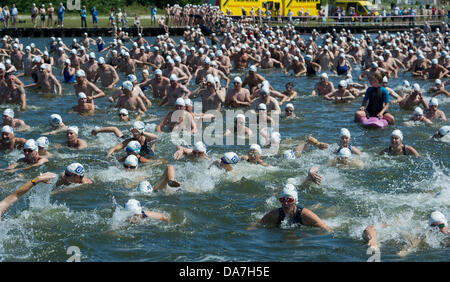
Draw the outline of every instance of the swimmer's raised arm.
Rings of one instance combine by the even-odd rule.
[[[37,184],[43,182],[41,183],[46,183],[48,184],[51,179],[56,178],[56,174],[49,172],[47,172],[25,183],[18,189],[12,193],[0,202],[0,216],[13,204],[22,196],[26,193],[33,187]]]

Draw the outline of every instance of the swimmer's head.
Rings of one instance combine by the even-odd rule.
[[[139,133],[139,134],[143,134],[145,126],[144,122],[140,121],[137,121],[133,123],[133,125],[132,129],[136,129]]]
[[[141,146],[139,142],[134,140],[128,143],[126,147],[126,152],[130,154],[134,154],[138,155],[139,154],[141,150]]]
[[[199,141],[195,143],[193,147],[193,151],[192,152],[194,156],[201,156],[206,153],[206,148],[205,144],[201,141]]]
[[[273,133],[272,131],[270,138],[271,144],[280,144],[281,140],[281,134],[278,132],[274,131]]]
[[[255,151],[260,157],[262,153],[262,150],[260,146],[261,145],[256,144],[252,144],[250,147],[249,152],[250,150],[249,155],[251,159],[253,155],[254,156],[255,156],[254,153]]]
[[[80,178],[84,177],[85,171],[84,166],[79,163],[73,163],[69,165],[68,165],[65,170],[65,176],[68,177],[80,177]]]
[[[423,115],[423,111],[420,107],[416,107],[414,110],[413,117],[417,119],[422,117]]]
[[[141,193],[151,193],[153,192],[153,188],[151,184],[147,181],[144,181],[140,182],[137,188],[137,191]]]
[[[133,83],[131,81],[127,80],[128,81],[124,81],[122,84],[122,88],[124,91],[128,91],[131,92],[133,88]]]
[[[60,126],[61,122],[62,124],[62,119],[60,115],[58,114],[53,114],[51,115],[50,116],[50,121],[53,126],[56,127]]]
[[[70,140],[76,138],[77,138],[79,132],[79,128],[76,126],[70,126],[67,128],[67,132],[66,134],[68,139]]]
[[[137,157],[134,155],[128,155],[125,160],[123,166],[127,169],[137,169],[139,161]]]
[[[435,212],[432,212],[429,219],[429,223],[430,227],[439,228],[439,231],[445,231],[448,227],[448,223],[446,217],[442,213],[438,211],[433,211]]]
[[[14,111],[10,108],[8,108],[3,111],[3,115],[2,115],[4,122],[11,123],[14,118]]]
[[[395,145],[399,145],[401,144],[403,139],[403,135],[401,131],[397,129],[391,133],[391,144]]]
[[[224,164],[229,164],[229,165],[238,163],[239,162],[239,158],[236,153],[232,152],[226,152],[221,159],[221,162]]]
[[[175,102],[175,106],[177,110],[183,110],[186,105],[185,101],[184,99],[180,97],[181,98],[177,98]]]
[[[340,140],[341,146],[346,147],[348,146],[351,136],[351,135],[348,129],[344,128],[341,128],[340,133]]]
[[[450,132],[450,126],[443,126],[432,136],[435,138],[441,138],[449,134]]]
[[[436,99],[438,98],[432,98],[431,100],[430,98],[429,106],[434,107],[437,109],[437,108],[439,104],[438,100]]]
[[[36,155],[36,154],[38,151],[38,146],[35,140],[33,139],[28,139],[24,145],[23,149],[24,155],[25,153],[25,158],[28,158],[32,156]],[[32,153],[35,152],[37,152],[36,153]]]
[[[36,142],[38,146],[39,147],[45,150],[47,150],[49,146],[49,141],[47,137],[43,136],[44,137],[39,137],[36,141]]]
[[[345,147],[346,148],[341,148],[337,155],[337,158],[338,162],[343,163],[344,163],[348,160],[347,159],[351,157],[351,153],[350,149]]]
[[[292,150],[285,150],[283,153],[283,158],[286,159],[290,160],[291,159],[296,159],[295,152]]]
[[[134,214],[140,214],[142,213],[142,209],[141,205],[139,201],[134,199],[129,199],[125,205],[125,210]]]
[[[297,190],[295,186],[291,184],[286,184],[283,188],[279,196],[279,198],[280,202],[284,205],[288,205],[297,204],[298,202],[298,194]]]

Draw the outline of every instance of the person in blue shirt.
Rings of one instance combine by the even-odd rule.
[[[98,10],[97,12],[95,5],[91,10],[93,24],[97,27],[98,25],[98,19],[97,21],[98,14]]]
[[[389,124],[394,124],[394,117],[390,114],[386,112],[389,106],[389,93],[382,85],[383,78],[382,75],[377,73],[371,77],[369,81],[371,85],[366,91],[362,104],[360,108],[355,114],[355,122],[359,122],[364,118],[377,117],[381,119],[382,118],[388,121]]]
[[[151,22],[152,24],[156,24],[156,20],[157,8],[155,7],[151,7],[150,12],[151,10]]]
[[[57,13],[58,21],[58,27],[63,27],[63,23],[65,12],[65,8],[63,4],[64,3],[60,3]]]
[[[80,11],[81,21],[81,27],[87,27],[86,16],[86,6],[83,5]]]

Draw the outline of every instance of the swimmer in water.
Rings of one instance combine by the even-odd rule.
[[[134,199],[129,199],[125,205],[125,211],[132,213],[132,216],[129,217],[125,220],[130,223],[137,223],[141,222],[142,219],[149,218],[167,222],[169,222],[169,220],[165,215],[161,213],[148,210],[143,210],[139,201]]]
[[[36,143],[38,147],[38,151],[39,155],[40,156],[44,157],[49,158],[53,156],[50,152],[48,152],[49,145],[49,141],[47,137],[43,136],[44,137],[38,137],[40,138],[36,139]]]
[[[282,118],[295,118],[296,116],[294,112],[294,105],[292,103],[288,103],[287,105],[286,103],[285,110],[285,114],[280,117]]]
[[[89,99],[83,92],[79,92],[77,95],[78,99],[78,104],[72,107],[72,110],[68,112],[70,113],[74,113],[76,112],[83,116],[93,115],[95,107],[94,104],[89,102],[89,100],[93,98],[89,97]]]
[[[28,125],[22,120],[14,118],[14,112],[12,109],[8,108],[3,111],[2,119],[2,123],[1,125],[2,127],[6,125],[10,126],[15,129],[16,132],[21,132],[26,131],[30,129],[30,126]]]
[[[54,129],[51,131],[42,133],[42,135],[53,135],[63,131],[65,131],[67,130],[67,126],[63,123],[61,116],[58,114],[52,114],[50,117],[50,121],[51,125]]]
[[[318,227],[325,231],[329,233],[333,232],[315,213],[308,209],[302,207],[298,205],[298,194],[297,189],[294,185],[290,184],[286,184],[283,188],[279,196],[279,200],[281,204],[281,208],[274,209],[264,215],[262,219],[257,223],[267,226],[280,226],[285,220],[289,225],[296,224],[301,226]],[[253,223],[251,229],[255,228],[257,225]]]
[[[4,171],[12,173],[18,170],[25,170],[40,166],[48,162],[47,158],[39,155],[38,150],[38,145],[34,139],[30,139],[25,142],[23,150],[25,157],[20,159],[16,162],[15,162],[10,165],[5,169],[1,169],[0,171]]]
[[[339,151],[336,158],[329,161],[329,165],[339,167],[345,166],[346,167],[362,167],[364,164],[361,160],[353,158],[350,149],[346,148],[343,148],[339,150]]]
[[[450,126],[444,126],[442,127],[437,131],[435,133],[432,137],[438,139],[444,138],[443,137],[448,135],[450,132]]]
[[[441,110],[438,109],[439,102],[438,102],[437,98],[432,98],[430,100],[428,109],[425,112],[425,117],[428,119],[439,119],[443,121],[447,121],[447,119],[445,113]]]
[[[402,143],[403,139],[403,133],[399,130],[397,129],[392,132],[390,139],[390,143],[391,145],[387,148],[380,152],[380,155],[387,153],[390,155],[410,155],[419,156],[419,153],[412,147],[407,145],[403,145]]]
[[[232,152],[226,152],[220,160],[218,160],[214,161],[208,168],[209,169],[214,165],[220,169],[224,169],[228,172],[232,170],[232,165],[236,164],[239,162],[239,158],[236,153]]]
[[[348,129],[344,128],[341,128],[340,133],[340,142],[338,150],[334,153],[338,154],[340,151],[340,150],[344,148],[348,148],[352,154],[361,155],[361,153],[359,149],[354,146],[352,146],[350,145],[350,141],[351,135]]]
[[[410,119],[411,121],[418,122],[423,122],[428,125],[432,125],[433,123],[433,122],[424,116],[423,111],[420,107],[416,107],[412,116]]]
[[[50,180],[55,178],[58,176],[56,174],[49,172],[47,172],[42,174],[23,184],[16,190],[1,201],[0,202],[0,219],[1,221],[1,217],[7,210],[10,207],[16,202],[18,201],[20,197],[21,197],[29,191],[36,185],[40,183],[42,183],[51,184]]]
[[[59,177],[56,183],[56,187],[57,186],[76,184],[91,184],[94,182],[93,181],[86,177],[85,174],[85,170],[82,164],[78,163],[73,163],[69,165],[68,165],[65,170]],[[52,194],[57,193],[61,191],[68,191],[64,189],[62,190],[58,190],[52,191],[51,195]]]
[[[12,150],[16,148],[22,148],[25,143],[26,143],[26,139],[22,138],[15,137],[13,128],[9,126],[3,126],[2,129],[1,133],[0,146],[0,150]]]
[[[67,127],[66,135],[67,137],[67,142],[64,143],[64,145],[69,147],[72,148],[79,149],[83,149],[87,147],[87,145],[86,141],[83,140],[78,137],[79,130],[77,126],[71,126]]]
[[[429,221],[429,231],[434,231],[435,230],[446,235],[450,235],[450,233],[448,230],[448,223],[446,218],[440,211],[435,211],[430,214]],[[379,250],[379,245],[377,235],[377,231],[374,225],[370,225],[364,229],[362,236],[363,240],[367,243],[367,246],[375,250]],[[412,243],[413,246],[411,246],[406,250],[400,251],[398,255],[406,255],[413,247],[418,246],[420,240],[414,240]],[[381,224],[382,228],[385,228],[389,225]]]
[[[252,144],[250,147],[248,154],[249,155],[243,155],[239,157],[240,160],[247,161],[250,163],[261,165],[266,167],[270,167],[270,165],[261,160],[262,150],[259,144]]]
[[[187,148],[179,145],[178,144],[177,149],[173,156],[174,160],[178,160],[185,156],[189,157],[191,159],[209,159],[206,153],[206,148],[205,144],[201,141],[197,141],[194,145],[192,149]]]

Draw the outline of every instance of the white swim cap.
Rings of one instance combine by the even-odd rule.
[[[139,142],[134,140],[128,143],[126,147],[126,152],[129,153],[134,153],[139,154],[140,150],[141,150],[141,146]]]
[[[193,105],[191,99],[187,98],[185,98],[184,101],[185,102],[185,106],[191,106],[192,108]]]
[[[62,120],[61,116],[57,114],[53,114],[50,116],[51,120],[51,124],[55,126],[57,126],[61,124]]]
[[[405,88],[406,87],[409,88],[410,86],[410,85],[409,81],[405,80],[404,80],[403,84]]]
[[[342,157],[349,158],[351,156],[351,152],[349,148],[341,148],[338,154],[337,153],[338,157]]]
[[[41,64],[40,67],[40,69],[47,69],[48,68],[46,64]]]
[[[83,92],[79,92],[77,95],[78,99],[83,99],[87,98],[86,94]]]
[[[77,71],[76,74],[77,77],[85,77],[86,75],[84,71],[85,70],[81,70],[81,69]]]
[[[445,227],[449,226],[446,218],[442,213],[438,211],[435,211],[431,213],[429,220],[429,221],[430,226],[431,224],[437,222],[441,222],[445,224]]]
[[[344,128],[341,128],[340,132],[340,136],[344,136],[350,138],[351,138],[351,135],[348,129]]]
[[[105,59],[102,57],[101,56],[98,60],[98,64],[105,64]]]
[[[439,105],[438,100],[437,98],[432,98],[429,103],[430,106],[438,106]]]
[[[249,71],[254,72],[258,71],[257,70],[257,67],[254,65],[250,66],[250,67]]]
[[[128,156],[127,156],[124,162],[124,165],[131,166],[137,168],[138,166],[138,161],[139,163],[138,158],[134,155],[130,155]]]
[[[439,79],[436,79],[435,81],[435,85],[439,84],[440,86],[442,83],[443,82]]]
[[[79,163],[73,163],[66,167],[66,171],[68,171],[70,173],[80,176],[84,176],[85,171],[83,166]]]
[[[442,136],[444,136],[450,133],[450,126],[442,126],[439,130],[439,134]]]
[[[162,71],[160,69],[156,69],[155,71],[155,75],[162,75]]]
[[[420,107],[416,107],[414,110],[414,115],[418,115],[423,116],[423,111]]]
[[[148,75],[149,75],[149,73],[147,69],[143,69],[142,73],[144,74],[144,73]]]
[[[287,109],[288,108],[292,108],[290,109],[294,110],[294,107],[292,103],[288,103],[288,105],[287,103],[285,108]]]
[[[177,98],[177,100],[175,102],[175,106],[186,106],[184,99],[180,97],[181,98]]]
[[[432,64],[438,64],[438,60],[437,59],[433,59],[432,62]]]
[[[283,158],[286,159],[294,159],[296,158],[295,153],[293,150],[285,150],[283,153]]]
[[[40,147],[46,149],[48,149],[49,145],[49,141],[47,137],[43,136],[44,137],[39,137],[36,141],[36,142],[39,148]]]
[[[347,86],[347,80],[342,80],[339,82],[339,86],[346,88]]]
[[[323,73],[319,76],[322,78],[328,78],[328,77],[327,73]]]
[[[262,152],[260,145],[256,144],[253,144],[251,145],[249,150],[256,150],[261,156]]]
[[[263,110],[267,111],[267,107],[266,104],[262,103],[260,103],[257,108],[257,110]]]
[[[224,155],[221,159],[223,163],[228,164],[235,164],[239,162],[239,158],[236,153],[232,152],[228,152],[224,154]]]
[[[33,151],[38,151],[38,145],[37,145],[35,140],[33,139],[28,139],[25,144],[23,149],[25,150],[27,149],[31,149]]]
[[[71,63],[70,59],[67,59],[63,62],[66,64],[70,65]]]
[[[0,69],[2,70],[6,70],[6,66],[2,63],[0,63]],[[34,60],[34,59],[33,58],[33,60]]]
[[[128,110],[123,108],[123,110],[122,108],[119,112],[119,114],[123,114],[127,116],[129,115],[129,114]]]
[[[388,79],[385,75],[383,78],[383,83],[388,83]]]
[[[144,181],[140,182],[137,188],[137,191],[141,193],[151,193],[153,192],[153,188],[151,184],[147,181]]]
[[[9,133],[14,134],[13,128],[10,126],[6,125],[2,127],[2,133]]]
[[[378,68],[378,64],[376,62],[372,62],[371,67],[374,68]]]
[[[295,200],[295,204],[299,203],[298,202],[298,194],[297,190],[295,186],[291,184],[286,184],[283,188],[281,192],[279,197],[291,197]]]
[[[263,85],[263,86],[260,91],[260,94],[264,94],[268,95],[270,93],[270,89],[268,85]]]
[[[281,136],[279,132],[273,132],[272,131],[271,136],[270,138],[272,143],[280,143],[281,141]]]
[[[414,84],[413,85],[413,89],[416,91],[421,91],[420,85],[416,83]]]
[[[76,126],[69,126],[67,129],[67,131],[73,131],[77,136],[79,132],[79,128]]]
[[[199,141],[194,144],[193,150],[196,151],[204,153],[206,152],[206,148],[205,144],[201,141]]]
[[[95,59],[96,57],[94,52],[90,52],[89,57],[91,59]]]
[[[133,212],[135,214],[140,214],[142,213],[142,209],[141,205],[139,201],[134,199],[129,199],[125,205],[125,210],[131,212]]]
[[[137,121],[133,123],[133,128],[139,129],[138,130],[142,133],[145,127],[145,126],[144,122],[140,121]]]
[[[4,116],[7,116],[11,118],[14,118],[14,111],[10,108],[8,108],[4,110],[3,113]]]
[[[245,119],[245,115],[241,114],[239,114],[235,116],[236,121],[238,119],[243,119],[245,122],[246,117]]]
[[[127,79],[128,81],[133,82],[137,80],[136,76],[132,74],[129,74],[127,77]]]
[[[401,131],[397,129],[395,130],[391,133],[391,136],[396,136],[400,138],[402,141],[403,139],[403,135]]]
[[[176,74],[172,74],[171,76],[170,74],[170,81],[178,81],[178,78]]]
[[[122,84],[122,87],[127,90],[130,91],[133,89],[133,85],[132,82],[127,80],[128,81],[124,81]]]
[[[238,83],[241,84],[242,84],[242,81],[240,77],[238,76],[236,77],[235,77],[233,81]]]

